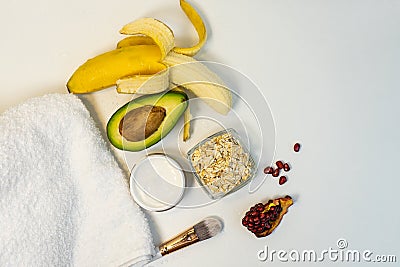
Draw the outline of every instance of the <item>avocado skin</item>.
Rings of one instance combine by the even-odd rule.
[[[157,94],[141,96],[127,103],[116,111],[109,120],[107,126],[107,135],[109,140],[113,146],[121,150],[130,151],[140,151],[150,147],[158,142],[170,132],[176,124],[180,117],[182,116],[188,105],[188,97],[183,91],[170,91]],[[145,105],[160,106],[166,109],[166,115],[162,123],[156,131],[145,139],[140,141],[134,142],[128,141],[120,134],[119,125],[121,121],[127,113],[133,109],[140,107]]]

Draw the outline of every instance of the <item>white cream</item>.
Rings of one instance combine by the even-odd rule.
[[[165,210],[174,206],[179,202],[182,197],[185,185],[185,179],[183,171],[177,162],[166,155],[160,154],[152,154],[143,159],[134,166],[131,173],[130,182],[130,190],[133,197],[138,204],[144,208],[151,211],[160,211]]]

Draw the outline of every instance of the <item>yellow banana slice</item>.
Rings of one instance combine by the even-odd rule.
[[[148,71],[154,69],[154,64],[158,65],[161,58],[160,49],[155,45],[135,45],[113,50],[97,56],[87,61],[76,70],[67,83],[67,87],[70,92],[79,94],[92,92],[115,85],[117,80],[122,77],[126,77],[130,75],[134,75],[149,74]]]
[[[128,24],[123,27],[120,31],[121,34],[130,35],[144,35],[149,37],[154,40],[160,49],[162,58],[164,58],[167,54],[175,45],[175,41],[173,33],[171,29],[167,25],[160,21],[153,18],[142,18]]]
[[[153,69],[149,70],[149,74],[136,75],[125,77],[120,79],[116,81],[117,88],[116,88],[119,93],[123,93],[136,94],[134,93],[143,94],[152,94],[159,93],[168,89],[169,87],[169,70],[167,66],[161,63],[156,63],[152,65]]]
[[[171,51],[162,62],[170,66],[170,80],[172,84],[181,86],[189,90],[198,97],[205,101],[208,105],[218,112],[225,115],[230,111],[232,104],[232,96],[230,91],[219,77],[202,63],[190,57],[176,53]]]
[[[182,9],[185,13],[191,22],[195,29],[198,35],[199,40],[197,44],[191,47],[186,48],[176,47],[173,50],[174,52],[182,54],[189,56],[193,56],[202,48],[205,43],[207,39],[207,33],[206,28],[203,21],[201,17],[193,7],[188,3],[184,0],[180,0],[180,5]]]

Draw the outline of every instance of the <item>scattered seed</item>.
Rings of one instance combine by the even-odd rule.
[[[284,171],[288,172],[290,169],[290,165],[287,163],[286,162],[283,166]]]
[[[287,182],[287,177],[285,176],[281,176],[279,180],[279,185],[282,185]]]
[[[280,169],[282,169],[284,165],[282,161],[281,162],[280,160],[276,162],[276,166]]]
[[[273,177],[278,177],[280,173],[280,169],[278,167],[277,170],[276,168],[272,174]]]
[[[301,145],[298,143],[297,142],[294,146],[294,150],[295,152],[299,152]]]
[[[267,174],[271,174],[275,171],[274,170],[272,167],[268,166],[264,169],[264,173]]]

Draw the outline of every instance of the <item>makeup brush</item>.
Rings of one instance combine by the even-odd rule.
[[[203,220],[192,227],[186,230],[167,241],[161,244],[159,247],[160,254],[163,256],[170,253],[190,245],[195,243],[201,241],[208,239],[216,235],[221,231],[223,227],[223,223],[221,219],[216,217],[208,217]]]
[[[152,260],[153,261],[158,259],[165,255],[195,243],[201,241],[208,239],[218,234],[222,230],[223,226],[223,222],[220,218],[216,217],[208,217],[203,220],[192,227],[186,230],[167,241],[161,244],[158,248],[159,250]],[[121,267],[130,266],[142,266],[144,262],[137,262],[137,259],[132,259],[119,266]]]

